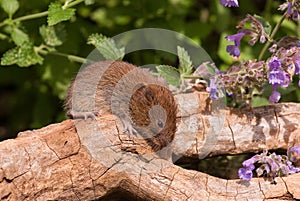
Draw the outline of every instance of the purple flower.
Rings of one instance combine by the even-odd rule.
[[[215,100],[218,99],[217,93],[217,89],[215,85],[215,80],[213,77],[211,80],[210,78],[210,83],[209,87],[206,88],[207,91],[210,92],[210,98]]]
[[[299,3],[297,1],[293,0],[294,1],[288,1],[284,3],[279,6],[279,10],[285,10],[285,9],[287,10],[286,15],[287,17],[292,19],[296,21],[298,21],[300,18],[299,7]]]
[[[294,8],[293,4],[297,4],[293,2],[289,2],[288,5],[287,11],[287,15],[292,18],[292,19],[296,21],[300,19],[300,16],[299,11],[296,7],[296,5]]]
[[[236,0],[220,0],[220,3],[225,6],[228,7],[232,7],[230,6],[234,7],[238,7],[239,5],[238,6],[238,1]]]
[[[293,13],[292,8],[292,4],[293,3],[289,2],[287,8],[287,14],[290,15]]]
[[[264,164],[262,165],[258,168],[256,170],[258,176],[264,175],[263,174],[265,171],[268,175],[270,172],[270,168],[268,164]]]
[[[279,85],[283,87],[287,87],[291,80],[289,74],[284,71],[280,70],[281,66],[281,61],[276,58],[278,57],[273,57],[273,59],[269,62],[268,66],[269,64],[270,73],[269,71],[268,79],[269,83],[273,85]]]
[[[259,18],[260,17],[253,16],[248,14],[246,18],[241,21],[240,22],[237,27],[239,29],[239,33],[244,33],[245,35],[243,36],[248,36],[252,39],[249,42],[249,44],[253,46],[258,40],[262,43],[265,43],[268,37],[268,35],[265,31],[265,30],[264,26]],[[250,29],[248,25],[250,22]]]
[[[260,43],[265,43],[266,42],[266,38],[265,35],[261,35],[260,38]]]
[[[273,104],[274,103],[278,102],[279,101],[281,96],[279,92],[275,90],[274,90],[269,98],[269,102]]]
[[[255,168],[254,163],[257,162],[260,156],[261,155],[256,155],[247,160],[243,162],[243,166],[245,167],[239,169],[238,172],[239,178],[243,180],[247,180],[247,181],[251,180],[251,179],[253,175],[252,170],[256,169]]]
[[[226,50],[229,54],[233,56],[238,57],[240,56],[240,51],[238,47],[239,46],[232,45],[228,45],[226,48]]]
[[[269,67],[271,71],[278,70],[281,68],[281,63],[277,58],[275,55],[272,60],[272,61],[269,62]]]
[[[292,172],[290,167],[289,166],[285,164],[281,164],[280,166],[280,170],[279,174],[281,177],[281,173],[284,177],[284,175],[288,175],[291,171]],[[291,167],[293,167],[292,165]]]
[[[291,151],[297,153],[300,157],[300,144],[299,146],[295,146],[290,148],[289,151]]]
[[[279,166],[274,158],[270,158],[270,157],[267,159],[267,163],[270,165],[272,173],[273,172],[278,172],[279,168]],[[273,153],[273,157],[274,155],[276,153]],[[281,161],[280,159],[279,161]]]
[[[226,50],[230,55],[238,57],[240,56],[240,52],[239,48],[241,39],[242,39],[245,34],[246,33],[239,33],[232,35],[224,37],[229,41],[233,41],[234,43],[234,45],[228,45],[226,48]]]
[[[300,158],[300,145],[298,146],[291,147],[288,151],[288,154],[290,161],[295,162]]]
[[[295,167],[293,166],[291,161],[287,160],[286,163],[286,165],[288,169],[288,174],[293,174],[299,172],[300,172],[300,167]]]
[[[284,87],[287,87],[289,82],[290,82],[290,78],[288,74],[284,71],[280,70],[275,70],[277,71],[271,71],[269,74],[268,79],[270,84],[275,85],[273,84],[278,84]]]
[[[291,165],[290,167],[289,165],[289,174],[293,174],[299,172],[300,172],[300,167],[295,167]]]
[[[241,168],[238,170],[238,174],[240,179],[248,181],[251,180],[251,179],[253,175],[252,171],[251,169],[246,167],[247,168]]]
[[[294,10],[292,17],[293,20],[298,21],[300,18],[300,14],[298,10]]]
[[[295,167],[292,162],[293,162],[297,161],[300,157],[300,145],[290,148],[287,153],[288,153],[289,157],[285,155],[278,155],[274,153],[270,154],[268,154],[267,150],[264,150],[264,152],[258,155],[258,154],[247,160],[243,162],[243,168],[239,168],[238,174],[240,179],[250,181],[253,175],[252,171],[255,169],[254,163],[261,164],[259,165],[261,166],[256,169],[257,176],[261,176],[264,175],[269,178],[272,178],[274,182],[275,177],[280,176],[282,176],[295,173],[300,172],[300,167]],[[296,160],[294,161],[290,160],[292,159]]]
[[[241,33],[243,32],[235,34],[234,35],[230,35],[225,37],[228,41],[234,41],[235,45],[235,46],[239,46],[240,44],[241,39],[242,39],[245,34],[246,33]]]
[[[260,156],[261,155],[257,155],[256,153],[256,155],[247,160],[246,160],[242,163],[244,167],[247,167],[251,169],[252,171],[254,168],[254,163],[257,162]]]

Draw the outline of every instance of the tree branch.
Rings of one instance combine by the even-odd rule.
[[[128,137],[130,136],[120,133],[120,123],[114,115],[101,116],[97,121],[89,120],[68,120],[36,130],[21,132],[16,139],[7,140],[0,143],[0,200],[117,200],[121,197],[128,200],[247,200],[251,199],[260,200],[300,199],[300,174],[296,174],[286,177],[278,178],[276,186],[261,178],[255,178],[248,182],[237,180],[227,180],[218,178],[199,172],[182,168],[149,152],[147,144],[139,143],[143,140]],[[212,126],[211,115],[218,116],[204,93],[186,94],[176,96],[179,105],[178,122],[178,129],[174,141],[170,146],[173,154],[191,158],[197,158],[204,152],[209,150],[209,155],[228,154],[234,154],[247,152],[260,151],[264,148],[270,149],[285,148],[299,143],[299,134],[300,104],[287,103],[247,110],[234,110],[224,109],[226,116],[223,126],[219,131],[209,132]],[[208,137],[208,133],[217,133],[217,143],[210,146],[209,142],[216,142]],[[190,129],[189,133],[194,133],[191,137],[187,137],[187,125]],[[189,144],[186,149],[181,149],[184,143]]]

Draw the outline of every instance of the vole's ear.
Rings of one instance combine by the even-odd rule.
[[[154,99],[154,94],[151,88],[147,87],[146,90],[145,95],[146,99],[150,102]]]

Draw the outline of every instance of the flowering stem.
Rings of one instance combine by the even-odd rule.
[[[285,18],[286,14],[284,14],[280,19],[273,30],[270,36],[270,37],[272,40],[279,29],[280,25],[281,25]],[[258,56],[258,61],[262,60],[263,57],[266,51],[270,45],[271,43],[269,39],[267,42],[260,53],[259,58]]]

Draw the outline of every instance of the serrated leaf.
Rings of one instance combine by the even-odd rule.
[[[9,16],[11,18],[14,13],[18,10],[19,6],[19,2],[16,0],[2,0],[0,1],[1,5],[1,6],[3,9]]]
[[[158,72],[167,82],[168,83],[176,87],[180,85],[180,75],[177,69],[171,66],[167,65],[160,65],[156,67],[156,68]]]
[[[2,58],[1,59],[1,65],[9,65],[16,64],[21,67],[27,67],[38,63],[41,64],[43,63],[43,58],[37,54],[34,50],[34,46],[29,42],[25,42],[20,46],[18,46],[5,52]]]
[[[50,26],[54,25],[62,21],[65,21],[71,19],[72,15],[73,17],[75,13],[75,9],[73,8],[71,8],[63,9],[61,4],[57,2],[53,3],[52,2],[49,6],[48,13],[48,19],[47,17],[48,25]]]
[[[261,23],[263,26],[265,33],[269,35],[271,34],[272,27],[271,27],[270,23],[260,16],[258,15],[254,15],[255,18],[260,22],[261,22]]]
[[[216,74],[216,72],[217,68],[215,67],[214,63],[212,63],[208,61],[207,61],[205,62],[204,62],[197,67],[193,74],[193,75],[200,76],[203,78],[211,76]]]
[[[120,48],[117,47],[114,40],[105,36],[101,34],[93,34],[88,37],[88,41],[87,44],[91,44],[95,46],[104,57],[109,60],[122,60],[125,54],[125,49],[124,47]]]
[[[179,59],[179,71],[181,75],[191,75],[193,68],[192,61],[191,63],[190,57],[188,53],[183,47],[177,46],[177,52]]]
[[[25,42],[30,40],[29,39],[28,35],[21,30],[17,28],[14,28],[11,33],[11,35],[12,39],[17,46],[19,46]]]
[[[46,44],[50,46],[58,46],[62,44],[63,38],[65,34],[62,26],[50,26],[42,25],[39,30],[41,35],[43,38]]]

